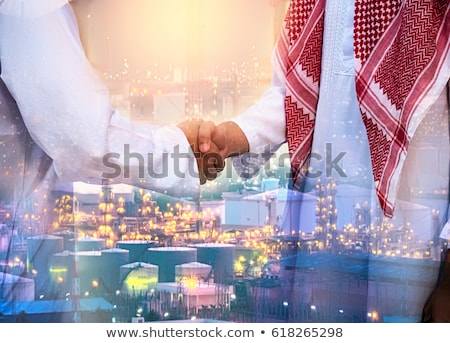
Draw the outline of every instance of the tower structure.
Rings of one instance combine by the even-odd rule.
[[[319,241],[319,248],[322,250],[329,250],[333,248],[337,232],[336,233],[337,219],[336,196],[336,183],[333,179],[323,184],[320,179],[316,185],[315,193],[317,197],[316,212],[316,228],[315,233],[316,237]]]
[[[106,239],[106,245],[109,247],[113,247],[114,243],[117,239],[117,235],[114,231],[112,226],[114,205],[114,196],[112,188],[105,179],[102,184],[102,190],[100,194],[99,211],[98,219],[99,223],[99,227],[98,228],[100,236]]]

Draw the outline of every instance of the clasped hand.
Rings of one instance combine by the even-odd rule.
[[[211,121],[206,121],[199,119],[189,119],[178,124],[178,126],[184,133],[189,143],[196,158],[199,174],[200,184],[205,184],[208,180],[212,180],[216,179],[225,166],[225,160],[228,156],[226,140],[225,134],[225,130]]]

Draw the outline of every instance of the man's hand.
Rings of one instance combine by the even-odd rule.
[[[198,135],[198,143],[199,149],[202,153],[206,153],[212,150],[214,152],[216,148],[223,159],[249,152],[249,143],[244,133],[237,124],[231,121],[226,121],[216,126],[213,122],[204,122],[200,123]]]
[[[211,121],[204,121],[200,119],[189,119],[177,125],[185,134],[196,157],[200,176],[200,183],[203,184],[208,180],[214,180],[224,168],[226,158],[244,153],[249,152],[249,144],[245,135],[238,125],[230,120],[217,125]]]
[[[217,126],[212,121],[204,121],[200,119],[189,119],[182,122],[177,125],[184,133],[189,143],[196,158],[199,172],[200,184],[205,184],[207,180],[214,180],[224,168],[225,162],[219,148],[215,142],[211,141],[211,138]],[[208,138],[207,146],[203,145],[199,139],[200,132]],[[219,138],[218,143],[222,144]]]

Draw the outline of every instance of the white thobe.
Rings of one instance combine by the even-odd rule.
[[[363,223],[369,227],[379,225],[384,221],[386,227],[413,229],[414,242],[426,246],[427,242],[434,241],[431,251],[431,259],[439,260],[440,251],[439,232],[449,219],[449,154],[448,109],[446,94],[442,94],[436,103],[430,104],[429,113],[413,137],[399,187],[397,202],[393,219],[384,218],[378,204],[373,179],[367,134],[361,116],[355,90],[355,69],[353,51],[353,24],[354,0],[334,0],[326,2],[321,74],[319,96],[309,173],[304,182],[304,193],[291,192],[280,224],[285,232],[297,231],[301,233],[313,232],[316,226],[315,205],[314,187],[318,181],[325,182],[332,181],[337,183],[336,203],[337,213],[337,229],[342,232],[343,227],[354,223],[357,210],[363,206],[367,208],[371,218]],[[286,127],[284,107],[285,87],[285,78],[276,58],[272,58],[273,74],[271,85],[255,105],[233,119],[244,132],[249,142],[250,152],[259,154],[269,149],[273,153],[286,142]],[[416,298],[424,303],[431,290],[429,286],[417,291]],[[392,304],[401,314],[404,309],[403,299],[395,296]],[[268,163],[279,164],[285,160],[275,153]],[[407,272],[421,280],[421,269],[413,269]],[[367,307],[371,307],[370,293],[376,290],[367,289]],[[396,242],[403,247],[411,245],[410,241]],[[235,159],[235,166],[241,167],[239,160]],[[399,253],[394,249],[391,253],[399,257]],[[373,247],[371,253],[377,254],[377,249]],[[407,285],[407,277],[404,282],[400,287]],[[420,309],[415,315],[420,318]]]

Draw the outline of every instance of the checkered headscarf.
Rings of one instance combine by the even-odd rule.
[[[361,114],[368,136],[375,185],[380,205],[386,216],[392,217],[395,203],[398,182],[411,138],[429,106],[436,100],[448,81],[450,73],[450,20],[449,0],[356,0],[354,16],[354,45],[356,88]],[[277,56],[286,76],[286,91],[285,104],[287,137],[295,186],[299,186],[310,155],[319,91],[325,0],[291,0],[283,29],[277,44]]]

